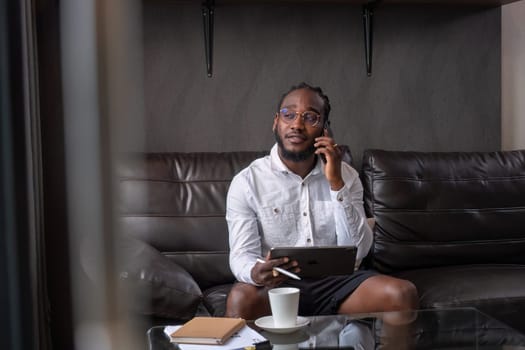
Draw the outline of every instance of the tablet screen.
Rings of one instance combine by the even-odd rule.
[[[286,256],[293,260],[297,261],[301,270],[298,275],[305,278],[320,278],[332,275],[351,275],[354,271],[357,249],[355,246],[331,246],[329,247],[275,247],[271,249],[270,256],[272,259]]]

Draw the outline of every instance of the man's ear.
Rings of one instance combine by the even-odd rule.
[[[272,131],[275,132],[277,125],[278,119],[278,117],[277,113],[274,117],[272,128]]]

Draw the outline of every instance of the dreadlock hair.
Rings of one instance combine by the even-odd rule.
[[[286,92],[282,95],[278,103],[277,108],[277,112],[279,112],[283,101],[287,95],[296,90],[307,89],[316,93],[320,96],[323,101],[323,114],[325,122],[329,124],[329,115],[331,108],[328,96],[325,95],[320,87],[315,87],[308,84],[304,82],[302,82],[297,85],[293,86]]]

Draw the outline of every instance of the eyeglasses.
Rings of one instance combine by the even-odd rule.
[[[288,108],[282,108],[278,114],[281,120],[287,124],[291,124],[296,119],[299,114],[305,124],[312,127],[316,127],[320,123],[321,117],[319,114],[313,111],[305,111],[301,113],[287,109]]]

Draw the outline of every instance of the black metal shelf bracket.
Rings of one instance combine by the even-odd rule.
[[[372,59],[373,37],[373,12],[376,2],[369,2],[363,6],[363,18],[364,34],[365,54],[365,58],[367,75],[371,77],[372,67]]]
[[[215,0],[207,0],[202,3],[202,12],[204,32],[204,38],[205,50],[206,62],[207,76],[210,77],[212,76],[213,50],[213,27]]]

